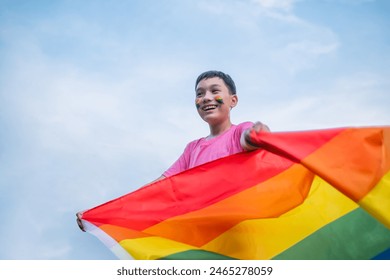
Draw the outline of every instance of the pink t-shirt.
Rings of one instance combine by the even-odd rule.
[[[183,153],[173,165],[167,170],[163,174],[166,178],[186,170],[202,164],[208,162],[224,157],[244,151],[240,143],[241,134],[247,129],[253,126],[253,122],[245,122],[238,125],[233,125],[224,133],[214,138],[208,140],[205,138],[200,138],[189,143],[186,147]]]

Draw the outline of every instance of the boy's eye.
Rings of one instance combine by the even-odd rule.
[[[197,92],[196,95],[198,97],[202,96],[202,92]]]

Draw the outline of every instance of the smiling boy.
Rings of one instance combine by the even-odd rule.
[[[210,161],[244,151],[249,151],[259,148],[250,144],[249,134],[251,130],[262,131],[270,131],[267,126],[259,122],[254,123],[250,122],[246,122],[236,125],[231,123],[230,114],[231,110],[237,105],[238,101],[235,84],[229,75],[219,71],[208,71],[201,74],[197,79],[195,85],[195,102],[198,113],[203,120],[208,123],[210,132],[208,136],[190,142],[186,147],[183,153],[175,163],[167,170],[163,174],[158,180],[174,175],[188,169]]]

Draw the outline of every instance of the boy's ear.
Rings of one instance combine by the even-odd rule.
[[[238,96],[236,95],[232,95],[231,98],[231,102],[230,107],[232,108],[236,106],[238,102]]]

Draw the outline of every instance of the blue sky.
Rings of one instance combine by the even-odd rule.
[[[194,82],[198,74],[206,70],[215,69],[231,74],[237,85],[239,104],[232,112],[233,123],[261,120],[274,131],[286,131],[351,126],[390,125],[390,30],[390,2],[386,0],[245,0],[87,1],[40,1],[0,0],[0,216],[3,224],[0,230],[0,259],[116,259],[94,236],[80,232],[75,224],[75,212],[92,207],[129,192],[158,177],[181,154],[187,142],[208,134],[208,126],[197,115],[194,104]]]

